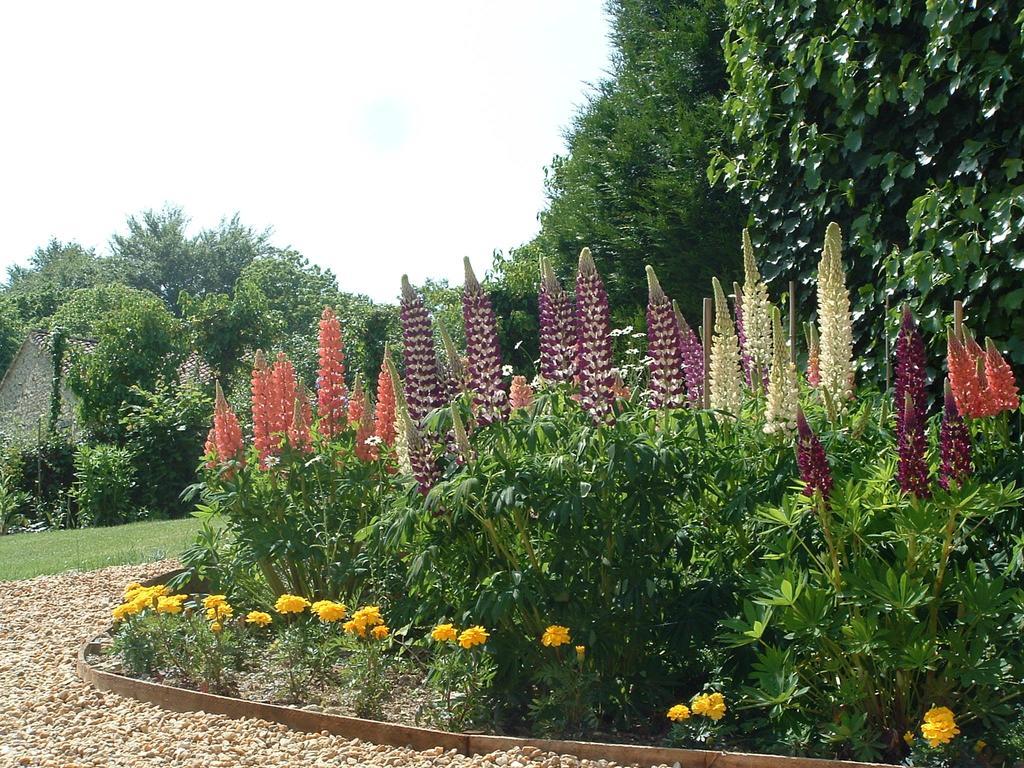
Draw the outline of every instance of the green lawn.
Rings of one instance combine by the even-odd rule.
[[[111,565],[133,564],[158,560],[167,557],[176,557],[191,541],[202,524],[196,519],[188,518],[181,520],[145,522],[111,527],[68,530],[0,536],[0,581],[22,579],[74,569],[89,570]]]

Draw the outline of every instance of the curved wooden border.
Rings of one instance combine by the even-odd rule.
[[[78,652],[76,670],[79,677],[99,690],[108,691],[178,712],[204,712],[223,715],[235,719],[250,718],[279,723],[300,731],[317,733],[324,731],[334,735],[380,744],[424,750],[439,747],[466,755],[480,755],[495,751],[531,746],[541,750],[588,759],[613,761],[624,766],[678,765],[682,768],[838,768],[894,768],[890,765],[783,756],[586,742],[521,738],[455,733],[337,715],[216,695],[154,683],[96,669],[86,658],[101,649],[100,639],[105,633],[82,645]],[[165,581],[181,571],[174,571],[144,582],[147,586]]]

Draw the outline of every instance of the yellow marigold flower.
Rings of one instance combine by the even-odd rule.
[[[680,722],[689,719],[691,715],[690,709],[685,704],[678,704],[671,707],[668,711],[666,716],[674,722]]]
[[[306,608],[310,607],[309,601],[300,596],[289,594],[284,594],[279,597],[275,604],[275,611],[281,614],[297,613],[302,613]]]
[[[251,611],[246,616],[245,621],[246,623],[261,626],[269,625],[272,621],[271,615],[265,612],[257,611]]]
[[[223,627],[221,622],[216,621],[211,623],[210,628],[214,633],[218,633],[222,631]]]
[[[450,623],[448,624],[441,624],[435,627],[431,633],[431,638],[438,642],[453,642],[457,640],[458,634],[458,630]]]
[[[347,614],[347,608],[344,604],[328,600],[321,600],[313,603],[310,609],[324,622],[334,622],[343,619]]]
[[[387,626],[382,624],[375,627],[370,631],[374,639],[381,640],[387,637],[390,631]]]
[[[346,633],[356,635],[365,639],[366,633],[366,626],[352,619],[343,624],[343,629]]]
[[[141,612],[145,606],[142,602],[131,601],[122,604],[114,608],[112,612],[113,618],[117,620],[122,620],[128,616],[135,615]]]
[[[210,595],[203,599],[202,604],[205,609],[214,609],[227,603],[227,599],[225,595],[221,594],[216,594],[214,595]]]
[[[904,741],[908,746],[912,746],[915,740],[913,732],[908,730],[904,733],[902,737]]]
[[[723,695],[719,693],[697,695],[692,702],[692,711],[694,714],[701,715],[708,717],[714,721],[720,720],[725,714],[727,710]]]
[[[925,714],[921,732],[932,748],[949,743],[960,731],[956,724],[953,712],[946,707],[934,707]]]
[[[233,614],[233,607],[226,603],[222,603],[206,609],[206,618],[210,621],[219,621],[230,618]]]
[[[356,611],[353,616],[353,620],[365,627],[373,627],[384,623],[378,606],[364,606]]]
[[[584,659],[586,651],[586,647],[583,645],[575,645],[575,651],[578,661],[582,663]]]
[[[176,614],[181,613],[183,608],[182,604],[187,599],[187,595],[183,594],[162,597],[158,597],[156,609],[158,613],[163,613]]]
[[[461,633],[458,637],[458,643],[464,649],[470,649],[478,645],[483,645],[487,640],[490,634],[481,626],[477,625],[468,628]]]
[[[546,628],[541,639],[541,643],[546,647],[558,647],[570,642],[570,633],[568,628],[560,625],[551,625]]]
[[[123,596],[123,600],[127,602],[134,598],[136,594],[145,588],[138,582],[133,582],[126,587]]]

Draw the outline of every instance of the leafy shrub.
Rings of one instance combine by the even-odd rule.
[[[53,529],[76,526],[78,518],[76,500],[72,492],[75,479],[74,457],[76,448],[66,435],[59,433],[51,433],[41,443],[26,447],[11,447],[6,451],[3,460],[8,476],[13,487],[26,495],[25,513],[31,523]]]
[[[25,493],[14,489],[10,478],[6,472],[0,469],[0,536],[9,533],[12,529],[24,526],[29,522],[24,513],[24,507],[28,497]]]
[[[133,505],[132,498],[136,482],[132,455],[127,449],[105,444],[92,445],[84,444],[77,447],[74,457],[75,479],[73,494],[78,506],[78,516],[80,525],[112,525],[136,520],[140,518],[139,510]]]

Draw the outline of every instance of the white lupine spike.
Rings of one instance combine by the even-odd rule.
[[[761,372],[767,371],[772,357],[772,307],[766,286],[761,277],[757,264],[748,230],[743,229],[742,240],[744,271],[744,282],[742,288],[742,302],[746,353],[755,369]]]
[[[783,331],[780,310],[776,307],[772,310],[773,330],[773,355],[768,385],[764,432],[770,434],[778,432],[791,433],[795,430],[798,406],[798,393],[797,372],[789,354],[786,337]]]
[[[738,339],[725,295],[719,279],[712,278],[716,312],[715,331],[712,341],[710,368],[710,404],[713,409],[720,410],[735,416],[739,416],[742,404],[740,355]]]
[[[839,225],[832,221],[827,227],[821,259],[819,263],[817,288],[820,347],[820,386],[830,395],[833,402],[840,406],[853,395],[855,368],[853,353],[852,320],[849,295],[846,287],[841,252],[841,231]]]

